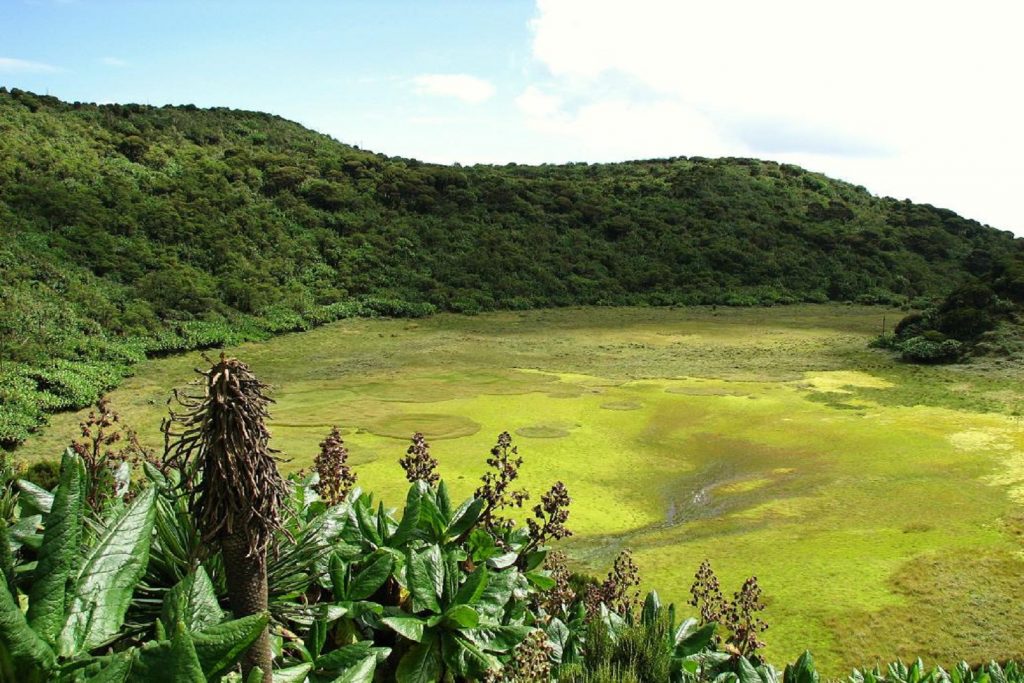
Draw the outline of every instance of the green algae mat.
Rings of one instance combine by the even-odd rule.
[[[889,328],[903,315],[897,310],[834,305],[747,309],[647,309],[593,308],[465,316],[441,315],[425,320],[354,320],[231,350],[274,387],[273,436],[288,471],[309,466],[330,426],[342,427],[361,486],[399,506],[406,486],[397,462],[414,431],[426,434],[443,475],[457,495],[472,493],[497,433],[509,430],[524,457],[523,482],[536,497],[556,480],[564,480],[573,498],[570,526],[576,533],[563,546],[581,568],[603,574],[621,548],[632,549],[647,585],[684,608],[693,574],[703,559],[710,559],[727,590],[736,590],[747,575],[757,575],[767,597],[768,659],[782,664],[810,647],[828,675],[889,658],[919,656],[938,663],[1024,657],[1024,613],[1019,609],[1024,563],[1024,390],[1019,369],[993,361],[954,367],[909,367],[865,346],[886,320]],[[158,427],[170,389],[188,382],[203,359],[196,353],[148,362],[112,396],[113,406],[154,446],[160,446]],[[83,415],[65,414],[18,452],[26,458],[56,457]]]

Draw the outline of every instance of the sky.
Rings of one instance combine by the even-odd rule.
[[[275,113],[365,149],[444,164],[600,162],[678,156],[743,156],[792,163],[861,185],[875,194],[935,204],[1024,237],[1024,38],[1024,3],[1013,0],[807,0],[474,0],[277,1],[191,0],[0,0],[0,84],[78,101],[223,106]]]

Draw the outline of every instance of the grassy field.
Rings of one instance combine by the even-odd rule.
[[[524,483],[537,496],[555,480],[564,480],[574,498],[570,523],[577,534],[564,545],[580,566],[602,574],[621,547],[634,550],[646,583],[677,603],[686,602],[693,572],[708,557],[730,592],[756,573],[768,598],[768,657],[781,664],[810,647],[828,674],[888,658],[917,656],[942,663],[1024,657],[1024,613],[1019,609],[1020,581],[1024,574],[1024,429],[1020,417],[1024,394],[1017,368],[995,362],[944,368],[908,367],[864,346],[886,318],[891,329],[901,312],[848,306],[803,306],[765,309],[573,309],[465,316],[442,315],[421,321],[353,320],[232,350],[275,388],[274,444],[288,460],[285,469],[308,467],[330,425],[342,426],[362,486],[398,506],[406,486],[397,462],[414,430],[425,432],[444,476],[458,495],[472,492],[495,436],[510,430],[525,458]],[[187,382],[203,359],[191,354],[148,362],[112,396],[114,407],[156,447],[169,389]],[[18,452],[27,459],[56,456],[82,415],[55,416],[52,427]]]

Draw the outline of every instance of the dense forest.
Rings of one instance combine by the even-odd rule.
[[[87,405],[148,355],[231,343],[356,315],[425,315],[437,309],[469,313],[488,309],[575,305],[771,304],[813,300],[924,304],[968,279],[976,265],[997,262],[1021,250],[1021,240],[945,210],[871,195],[866,190],[788,165],[748,159],[678,158],[610,164],[442,166],[367,152],[268,114],[216,109],[68,103],[23,91],[0,89],[0,444],[11,448],[42,422],[46,411]]]
[[[941,363],[956,362],[968,356],[996,356],[1014,359],[1024,359],[1024,252],[1018,250],[1016,254],[999,260],[973,264],[972,276],[958,286],[937,304],[904,317],[890,334],[885,332],[871,345],[898,351],[904,360],[919,363]]]

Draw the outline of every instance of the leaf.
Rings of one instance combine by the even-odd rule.
[[[375,516],[371,507],[369,499],[365,497],[360,497],[356,501],[353,507],[356,517],[359,529],[362,532],[363,538],[375,546],[379,546],[383,544],[381,537],[377,528]]]
[[[27,508],[32,511],[44,514],[50,513],[54,499],[54,494],[46,490],[30,481],[22,479],[18,479],[16,483],[19,489],[19,494],[18,501],[22,505],[23,509]]]
[[[680,657],[688,657],[708,648],[714,637],[717,624],[713,622],[705,625],[693,631],[691,626],[697,623],[695,619],[688,619],[678,628],[675,639],[675,656]]]
[[[351,600],[362,600],[370,597],[386,582],[394,567],[394,558],[387,552],[378,551],[368,558],[368,564],[355,575],[351,582],[346,599]]]
[[[784,683],[818,683],[819,676],[815,669],[813,657],[809,651],[805,651],[798,659],[795,664],[787,665],[784,671],[783,679]]]
[[[224,613],[219,604],[214,587],[204,567],[200,564],[195,571],[184,578],[165,595],[161,619],[168,631],[172,631],[172,625],[179,621],[183,622],[189,631],[195,632],[220,623],[224,617]]]
[[[459,628],[466,629],[471,629],[476,627],[480,621],[480,616],[478,612],[468,605],[455,605],[448,610],[444,615],[446,620]]]
[[[66,610],[73,598],[69,593],[69,584],[74,580],[79,561],[85,503],[86,475],[82,459],[68,447],[63,455],[59,483],[50,512],[46,517],[43,543],[39,550],[38,561],[29,598],[28,622],[41,637],[51,644],[56,644],[63,624]]]
[[[518,572],[514,568],[500,572],[490,572],[488,582],[480,599],[477,603],[477,607],[483,616],[500,621],[506,605],[512,597],[514,586],[518,577]]]
[[[546,591],[554,588],[557,584],[557,582],[549,576],[544,573],[534,571],[532,572],[526,572],[525,575],[529,582],[542,591]]]
[[[641,622],[646,625],[653,625],[661,612],[661,601],[656,591],[651,591],[646,596],[643,607],[641,617]]]
[[[421,509],[421,500],[424,495],[428,495],[427,486],[424,482],[417,481],[410,487],[401,521],[398,527],[388,540],[388,545],[397,548],[404,546],[408,541],[411,535],[419,525]]]
[[[436,638],[431,638],[415,645],[407,651],[400,661],[396,673],[396,683],[435,683],[441,678],[441,654],[439,645]]]
[[[443,542],[448,523],[442,514],[432,496],[427,495],[420,498],[420,503],[419,524],[421,537],[436,542]]]
[[[454,539],[459,538],[471,529],[477,523],[485,505],[484,499],[474,498],[463,503],[452,515],[452,520],[445,532],[445,536],[450,539]]]
[[[430,610],[436,613],[442,612],[438,601],[443,585],[443,563],[438,546],[434,545],[423,551],[410,551],[407,566],[409,589],[413,599],[413,605],[414,611]]]
[[[328,623],[326,619],[320,618],[316,618],[313,622],[307,635],[304,644],[312,659],[318,658],[326,642],[328,631]]]
[[[463,634],[486,651],[504,653],[513,649],[523,641],[534,629],[530,626],[520,625],[506,625],[502,626],[484,627],[464,630]]]
[[[459,635],[450,633],[445,635],[442,646],[442,655],[445,662],[451,670],[459,675],[469,678],[477,678],[484,674],[487,670],[500,668],[500,662],[495,658],[485,653],[473,642]]]
[[[381,623],[387,626],[403,637],[416,642],[420,642],[423,637],[425,624],[424,620],[413,616],[407,617],[386,617],[381,619]]]
[[[568,643],[570,636],[569,628],[562,621],[556,617],[551,619],[546,629],[546,633],[551,650],[549,656],[552,662],[556,664],[563,664],[563,653]]]
[[[48,679],[47,672],[54,666],[55,656],[49,645],[30,627],[10,591],[5,580],[0,575],[0,681],[43,681]]]
[[[336,600],[344,600],[348,590],[348,566],[339,553],[336,551],[331,554],[329,561],[329,573],[331,584],[331,588]]]
[[[369,656],[360,661],[359,663],[345,671],[342,675],[334,679],[333,683],[372,683],[378,659],[374,656]]]
[[[147,565],[155,514],[154,504],[156,489],[152,486],[142,491],[125,512],[110,524],[105,534],[89,552],[68,604],[67,619],[59,639],[59,655],[72,656],[84,650],[90,650],[106,642],[119,632],[136,585],[143,575]]]
[[[124,683],[129,680],[130,672],[134,661],[135,649],[118,653],[102,659],[96,674],[85,679],[85,683]]]
[[[164,641],[139,649],[127,680],[131,683],[144,683],[154,681],[164,681],[168,683],[206,683],[207,679],[204,674],[191,638],[185,628],[184,624],[179,621],[175,626],[174,636],[171,641]]]
[[[466,579],[455,595],[453,602],[460,604],[467,604],[472,605],[477,603],[483,595],[488,583],[489,577],[486,565],[480,565]]]
[[[8,531],[13,551],[19,549],[21,545],[25,545],[37,551],[42,547],[44,536],[38,530],[42,523],[42,515],[30,515],[32,516],[23,517],[13,524],[8,527]]]
[[[273,671],[272,678],[273,683],[303,683],[307,678],[308,674],[312,668],[311,664],[305,663]]]
[[[736,674],[737,672],[738,683],[762,683],[761,679],[755,668],[746,657],[740,656],[738,659]]]
[[[390,655],[391,649],[386,647],[374,647],[372,640],[365,640],[336,649],[319,658],[315,664],[316,670],[331,673],[343,671],[356,665],[367,657],[372,656],[379,662],[383,661]]]
[[[269,622],[269,615],[264,613],[244,617],[219,624],[192,635],[194,646],[204,674],[210,677],[217,675],[234,665],[237,660],[262,633]]]
[[[435,497],[437,506],[443,517],[446,521],[450,522],[452,518],[452,511],[449,493],[445,482],[441,480],[438,485]]]

